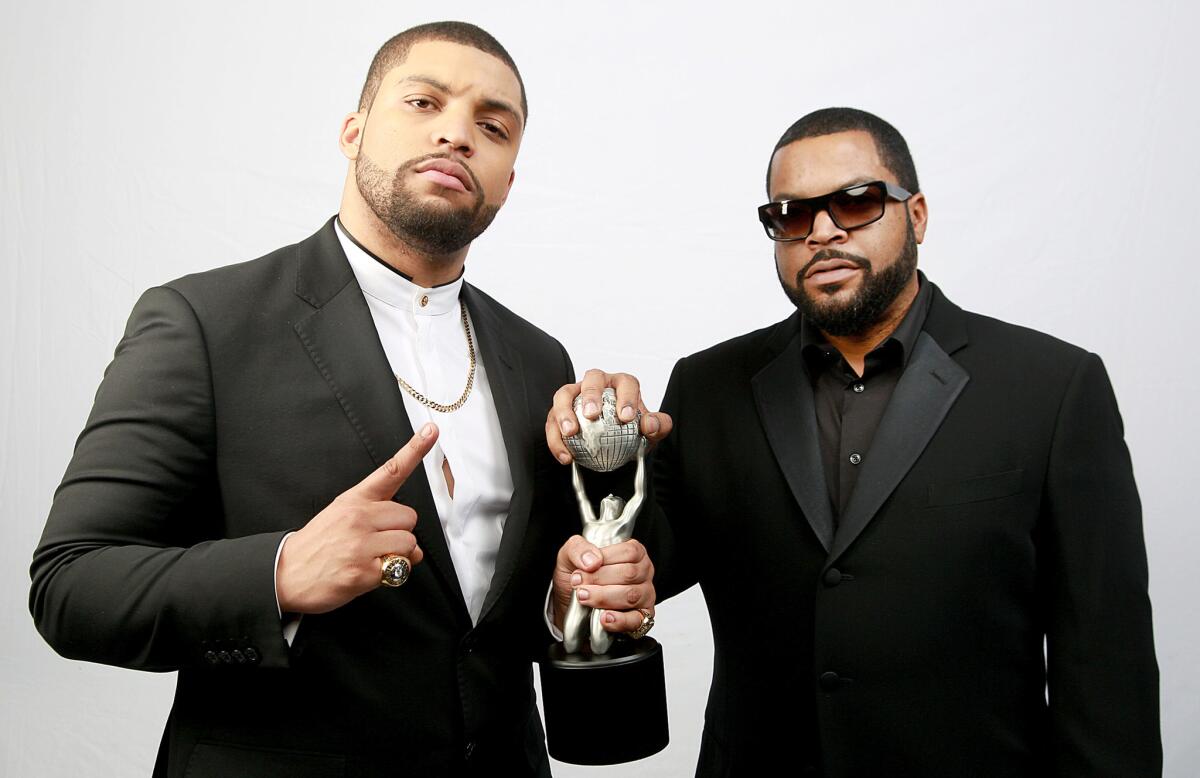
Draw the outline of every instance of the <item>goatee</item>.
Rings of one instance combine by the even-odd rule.
[[[878,323],[911,280],[917,266],[918,246],[912,226],[909,220],[905,244],[895,261],[876,272],[867,258],[834,249],[821,250],[797,273],[793,286],[779,277],[785,292],[807,320],[828,335],[843,337],[861,335]],[[837,289],[831,289],[829,295],[820,289],[811,297],[804,287],[804,277],[813,264],[832,258],[844,259],[853,263],[863,270],[861,286],[848,300],[838,300],[831,295]]]
[[[468,245],[488,227],[499,210],[499,206],[486,204],[483,188],[473,172],[464,166],[471,178],[474,198],[472,205],[458,207],[445,203],[423,202],[407,185],[406,178],[415,166],[432,158],[449,158],[444,154],[432,154],[409,160],[394,172],[389,172],[377,165],[364,153],[360,153],[355,163],[355,178],[360,194],[377,217],[397,239],[429,257],[439,257],[453,254]]]

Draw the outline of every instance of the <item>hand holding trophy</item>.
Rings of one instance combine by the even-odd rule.
[[[562,644],[554,644],[540,667],[549,751],[557,760],[578,764],[614,764],[647,757],[661,750],[669,740],[666,713],[665,687],[661,646],[645,635],[654,622],[648,611],[643,611],[643,624],[627,639],[616,639],[600,625],[603,611],[583,605],[573,593],[564,619]],[[582,537],[600,549],[629,539],[646,496],[646,441],[638,431],[638,419],[623,423],[617,419],[615,391],[604,389],[599,419],[587,420],[576,397],[575,410],[581,432],[564,440],[574,457],[572,480],[583,523]],[[611,472],[637,459],[632,496],[627,500],[609,493],[595,511],[585,488],[581,467],[598,472]],[[586,700],[589,720],[622,721],[622,739],[602,741],[579,726],[578,709],[581,700]],[[629,707],[623,694],[612,695],[613,689],[627,689],[639,699],[638,707]]]

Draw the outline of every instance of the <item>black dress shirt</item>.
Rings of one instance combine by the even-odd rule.
[[[836,520],[848,504],[858,477],[860,467],[872,453],[870,448],[875,433],[925,322],[932,296],[929,285],[921,278],[918,294],[906,315],[893,333],[866,355],[863,374],[859,376],[838,351],[809,320],[801,319],[801,344],[805,370],[812,384],[822,460],[830,502]]]

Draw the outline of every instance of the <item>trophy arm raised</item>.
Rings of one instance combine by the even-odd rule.
[[[596,518],[595,514],[583,483],[578,464],[574,463],[571,464],[572,472],[572,483],[581,514],[582,519],[586,522],[595,522]]]

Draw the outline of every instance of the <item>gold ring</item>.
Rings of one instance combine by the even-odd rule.
[[[401,586],[408,580],[412,568],[410,560],[405,556],[394,554],[389,554],[382,558],[381,573],[381,584],[393,588]]]
[[[655,623],[654,617],[648,609],[638,609],[643,617],[641,624],[634,630],[627,634],[634,640],[640,639],[646,635],[651,630]]]

